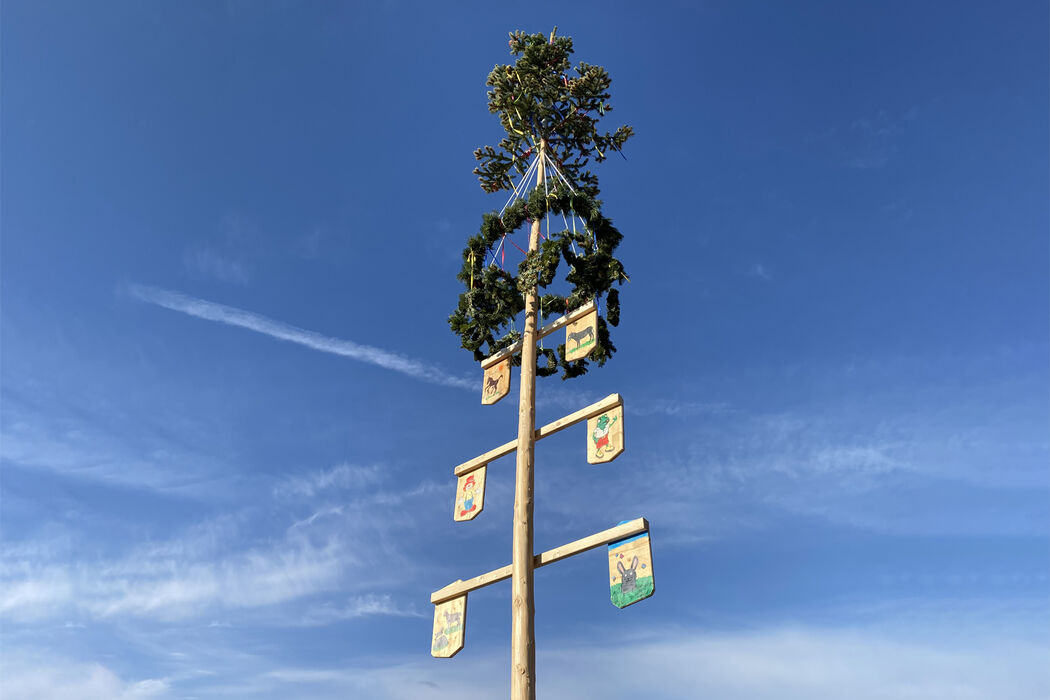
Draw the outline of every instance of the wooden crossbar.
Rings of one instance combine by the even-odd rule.
[[[539,339],[545,337],[584,316],[595,308],[595,303],[591,301],[575,310],[536,330],[535,337]],[[481,365],[482,369],[487,369],[504,359],[520,352],[523,346],[523,340],[519,340],[510,346],[482,360]]]
[[[648,530],[649,524],[645,518],[638,518],[534,556],[534,567],[537,568],[583,552]],[[512,566],[508,565],[465,581],[456,581],[432,593],[430,602],[437,604],[509,578]]]
[[[538,440],[554,434],[579,422],[590,419],[615,407],[623,404],[623,400],[620,394],[614,393],[597,402],[575,412],[541,427],[535,431],[535,439]],[[459,465],[454,470],[454,476],[462,476],[514,451],[518,444],[518,440],[513,440]]]

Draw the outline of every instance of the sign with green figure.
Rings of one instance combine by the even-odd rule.
[[[587,427],[588,442],[587,453],[587,461],[591,464],[597,464],[611,461],[624,451],[623,405],[619,405],[588,420]]]
[[[611,602],[620,609],[653,595],[654,591],[654,577],[649,532],[640,534],[608,544],[610,587]]]

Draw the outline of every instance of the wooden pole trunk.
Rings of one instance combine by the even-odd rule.
[[[512,664],[511,700],[535,700],[536,691],[534,615],[535,611],[533,587],[534,573],[533,541],[535,410],[536,334],[538,323],[538,290],[534,287],[526,292],[521,371],[515,498],[513,523],[512,578]],[[532,223],[528,251],[538,251],[542,218],[536,215]],[[543,184],[545,177],[544,158],[547,145],[546,140],[541,140],[538,157],[537,188]]]

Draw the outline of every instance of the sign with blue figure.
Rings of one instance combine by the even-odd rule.
[[[471,520],[482,511],[484,504],[485,487],[487,464],[467,474],[460,476],[457,481],[457,488],[454,506],[454,521],[460,521]]]

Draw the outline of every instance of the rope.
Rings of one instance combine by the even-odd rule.
[[[529,179],[538,166],[539,160],[539,153],[537,153],[519,181],[518,185],[514,187],[512,193],[498,215],[502,222],[502,216],[511,203],[518,199],[525,190]],[[505,261],[505,250],[503,250],[503,243],[507,238],[505,233],[496,249],[492,253],[492,260],[490,266],[497,264],[497,258],[502,252],[500,267],[502,268]]]
[[[545,152],[544,156],[546,161],[558,176],[573,193],[576,194],[576,190],[567,179],[561,172],[553,161]]]
[[[576,190],[558,168],[551,158],[545,153],[544,155],[547,162],[555,173],[574,194],[576,194]],[[573,234],[576,235],[576,229],[575,225],[576,221],[576,213],[573,212],[572,224],[573,226]],[[574,254],[578,254],[574,241],[570,240],[570,243]],[[566,228],[568,230],[568,222],[565,222]],[[563,221],[565,220],[564,213],[562,213]]]
[[[546,232],[544,236],[544,240],[549,239],[549,194],[547,182],[547,178],[545,177],[543,182],[544,188],[545,201],[547,205],[545,216],[545,222]],[[549,157],[544,153],[545,160],[549,160]]]
[[[499,245],[492,253],[493,259],[489,266],[494,266],[496,263],[497,256],[500,252],[506,239],[506,234],[501,238]],[[505,259],[505,252],[504,257]]]
[[[499,213],[500,218],[510,204],[520,197],[522,192],[524,192],[526,184],[532,173],[537,167],[539,161],[538,152],[517,185],[513,190],[512,193]]]

